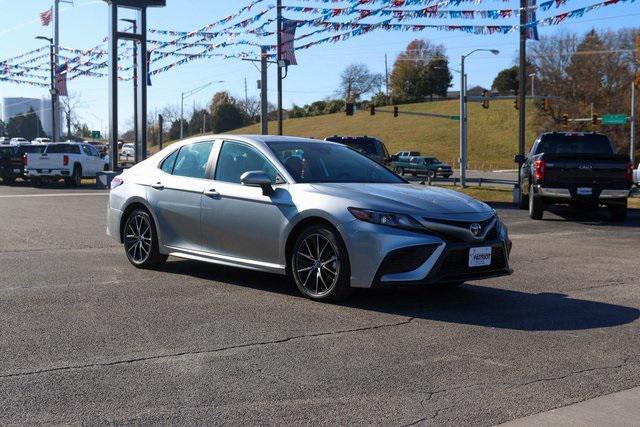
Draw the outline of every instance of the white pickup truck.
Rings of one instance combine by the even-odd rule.
[[[58,143],[47,145],[42,153],[27,154],[25,158],[25,167],[27,175],[35,185],[57,180],[62,178],[68,186],[80,186],[82,178],[96,178],[97,173],[108,169],[108,161],[102,157],[96,148],[89,144],[83,143]]]

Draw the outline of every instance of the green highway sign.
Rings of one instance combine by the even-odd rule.
[[[96,130],[92,131],[91,132],[91,139],[98,140],[96,139],[101,139],[101,132],[99,131],[94,131]]]
[[[449,117],[451,118],[449,119],[456,121],[460,121],[460,116],[458,115],[453,115]]]
[[[623,125],[627,123],[628,117],[624,114],[611,114],[607,115],[602,115],[601,122],[602,125]]]

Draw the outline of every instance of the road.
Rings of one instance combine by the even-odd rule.
[[[104,235],[106,192],[95,190],[43,189],[0,187],[0,424],[158,423],[223,424],[343,424],[423,425],[498,424],[640,385],[640,294],[638,262],[640,211],[633,211],[626,226],[611,225],[597,216],[581,217],[559,207],[541,222],[528,220],[525,213],[500,204],[498,211],[509,227],[514,244],[512,258],[513,276],[473,283],[451,291],[363,291],[344,306],[315,303],[298,296],[292,284],[282,277],[172,259],[159,271],[139,271],[128,265],[121,247]]]

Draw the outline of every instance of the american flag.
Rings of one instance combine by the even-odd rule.
[[[289,65],[297,65],[295,54],[294,42],[297,25],[296,21],[285,19],[283,17],[281,36],[280,54],[282,59],[288,61]]]
[[[68,68],[66,63],[56,67],[55,82],[55,88],[58,96],[68,96],[67,85],[67,72]]]
[[[52,8],[40,13],[40,18],[42,26],[48,26],[51,22],[53,14]]]

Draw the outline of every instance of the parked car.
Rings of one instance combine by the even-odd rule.
[[[381,164],[387,164],[392,160],[384,143],[378,139],[366,136],[338,136],[336,135],[331,137],[325,138],[325,141],[339,143],[347,146],[363,154]]]
[[[560,203],[592,209],[600,205],[606,205],[613,221],[624,221],[627,213],[627,202],[632,184],[633,167],[628,156],[615,154],[614,148],[606,135],[595,133],[553,132],[539,135],[526,159],[515,159],[524,161],[519,180],[521,190],[520,208],[529,208],[529,214],[532,219],[541,219],[546,205]]]
[[[25,178],[25,170],[24,166],[26,153],[41,153],[45,148],[41,145],[2,145],[0,148],[0,177],[4,185],[10,185],[14,183],[17,178]]]
[[[122,157],[129,158],[134,158],[135,156],[135,145],[132,143],[126,143],[122,145],[122,148],[120,154]]]
[[[32,143],[37,144],[48,144],[52,142],[53,141],[49,138],[35,138],[32,142]]]
[[[96,178],[97,173],[108,169],[108,164],[95,147],[89,144],[81,143],[57,143],[46,145],[42,154],[27,154],[25,164],[27,175],[35,185],[61,179],[69,186],[80,186],[82,178]]]
[[[391,162],[391,167],[398,175],[402,175],[409,173],[414,176],[418,176],[420,175],[432,178],[440,177],[449,178],[453,173],[451,166],[442,162],[434,157],[419,156],[415,157],[402,157],[397,160]]]
[[[326,301],[343,299],[354,288],[448,285],[510,274],[509,257],[511,246],[507,230],[491,207],[464,194],[436,187],[416,188],[375,161],[341,144],[293,137],[221,135],[197,137],[173,144],[114,178],[111,185],[107,221],[108,234],[123,245],[128,260],[137,268],[154,268],[165,262],[169,256],[280,274],[289,274],[302,294],[311,299]]]
[[[406,160],[411,157],[416,157],[421,156],[421,153],[417,151],[401,151],[392,156],[393,161],[394,160]]]
[[[12,145],[22,145],[31,144],[29,141],[24,138],[20,137],[15,137],[17,138],[11,138],[10,142],[8,142]]]

